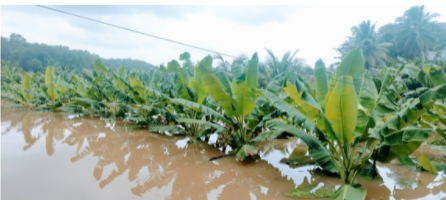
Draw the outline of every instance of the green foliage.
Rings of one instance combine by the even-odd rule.
[[[420,6],[414,6],[404,12],[403,16],[396,18],[395,43],[397,52],[401,52],[406,54],[410,57],[416,56],[425,51],[435,46],[435,39],[434,31],[437,27],[436,28],[436,23],[431,20],[439,16],[439,14],[426,12],[424,10],[424,5]]]
[[[380,40],[379,36],[375,30],[375,24],[371,24],[370,20],[363,22],[357,26],[352,27],[352,34],[340,47],[336,49],[341,55],[341,57],[345,56],[348,52],[355,48],[360,48],[364,55],[364,61],[366,68],[374,67],[377,65],[384,65],[387,60],[387,53],[389,52],[388,48],[392,46],[392,43],[381,41]]]
[[[294,83],[289,81],[291,79],[284,80],[284,89],[291,100],[283,99],[264,89],[263,94],[268,98],[273,106],[286,113],[288,117],[281,121],[272,121],[271,123],[280,125],[269,125],[270,132],[258,136],[255,140],[259,140],[272,137],[281,134],[280,131],[293,134],[309,146],[309,153],[318,164],[326,170],[339,173],[342,179],[348,184],[353,184],[357,175],[372,158],[382,162],[388,162],[400,156],[407,156],[414,152],[433,130],[432,128],[422,128],[418,124],[422,116],[432,109],[435,102],[446,98],[446,91],[442,91],[446,85],[439,85],[433,88],[424,90],[415,98],[402,99],[400,94],[405,91],[400,89],[399,74],[404,68],[404,64],[396,70],[389,68],[380,81],[381,87],[378,91],[372,81],[372,76],[365,70],[361,49],[355,49],[346,55],[337,69],[334,78],[324,74],[323,65],[318,61],[315,68],[316,82],[322,83],[315,91],[316,95],[312,95],[312,90],[307,88],[302,79],[297,78]],[[323,101],[321,97],[316,101],[319,92],[325,94]],[[402,103],[395,103],[399,97]],[[363,146],[359,150],[358,146]]]
[[[241,146],[239,150],[236,155],[237,158],[243,161],[246,157],[251,156],[257,155],[259,150],[258,148],[250,145],[244,144],[246,145]]]
[[[296,198],[303,199],[310,199],[323,198],[327,197],[332,196],[335,192],[333,188],[325,187],[319,187],[319,184],[312,184],[305,186],[301,186],[295,189],[289,191],[285,193],[285,195]]]
[[[217,78],[212,69],[213,58],[208,56],[198,63],[195,72],[203,82],[206,89],[209,94],[221,107],[221,112],[224,112],[225,118],[225,129],[221,134],[223,138],[219,141],[221,145],[225,146],[229,145],[235,148],[236,157],[242,160],[247,156],[252,156],[259,152],[249,145],[254,137],[261,131],[261,127],[257,127],[257,123],[261,121],[258,114],[262,108],[256,107],[256,103],[258,94],[257,90],[258,74],[258,57],[256,52],[248,62],[246,68],[243,64],[236,65],[233,69],[231,85],[224,73],[219,73]]]
[[[407,10],[400,16],[395,19],[395,23],[391,23],[380,27],[378,31],[375,31],[375,24],[371,24],[370,20],[364,21],[357,26],[352,27],[352,35],[348,37],[345,42],[335,49],[339,54],[342,59],[352,48],[361,48],[364,55],[366,68],[377,68],[388,65],[391,60],[400,56],[411,59],[421,55],[427,51],[436,51],[443,50],[446,46],[446,24],[443,22],[436,22],[435,20],[440,14],[426,12],[423,6],[413,6]]]
[[[248,157],[257,155],[261,149],[255,142],[271,139],[297,137],[308,147],[308,151],[295,152],[284,162],[297,165],[314,164],[331,173],[338,173],[346,185],[337,190],[311,185],[289,191],[287,195],[295,197],[316,198],[329,196],[335,199],[365,199],[366,188],[357,189],[356,178],[357,174],[366,174],[365,169],[376,173],[375,162],[389,162],[396,158],[404,165],[418,165],[408,157],[434,132],[446,138],[443,128],[446,123],[446,86],[444,68],[424,60],[405,61],[401,58],[387,68],[365,70],[365,59],[359,47],[348,53],[334,72],[329,71],[321,60],[317,61],[314,70],[314,82],[304,78],[307,74],[297,74],[286,69],[293,56],[287,55],[281,62],[273,61],[277,68],[282,70],[259,90],[262,72],[257,52],[249,59],[235,59],[230,73],[213,69],[213,57],[207,56],[197,63],[191,62],[189,53],[180,54],[180,61],[173,60],[166,65],[148,70],[130,70],[122,66],[116,69],[108,66],[100,60],[96,61],[92,70],[86,69],[79,73],[63,68],[47,67],[45,73],[25,72],[19,68],[7,66],[2,67],[2,98],[26,107],[98,116],[110,120],[126,120],[136,125],[132,128],[145,128],[151,131],[169,135],[188,135],[192,144],[206,139],[212,134],[218,134],[217,145],[225,151],[228,145],[233,149],[232,155],[242,161]],[[443,164],[428,160],[425,156],[420,156],[419,161],[422,169],[435,173],[446,168]]]
[[[419,156],[419,160],[421,165],[423,169],[433,173],[433,174],[437,174],[437,170],[429,160],[424,153]]]
[[[399,156],[397,159],[402,166],[413,166],[416,164],[407,156]]]
[[[337,200],[364,200],[366,196],[367,190],[366,188],[358,189],[350,185],[343,185],[332,197],[332,199]]]
[[[1,37],[1,56],[2,62],[8,61],[28,72],[30,71],[37,72],[37,71],[44,72],[46,66],[52,65],[56,68],[62,68],[68,66],[70,70],[74,70],[80,72],[84,69],[92,69],[95,62],[100,58],[104,65],[115,69],[121,66],[125,66],[129,69],[150,69],[155,67],[155,66],[140,60],[126,59],[106,59],[102,58],[97,55],[84,50],[78,50],[70,49],[66,46],[41,44],[27,42],[25,38],[18,34],[12,33],[9,38]]]

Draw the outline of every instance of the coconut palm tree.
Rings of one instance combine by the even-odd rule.
[[[281,58],[276,57],[272,51],[268,49],[266,49],[267,52],[270,57],[269,58],[265,63],[268,68],[269,74],[269,78],[271,79],[280,74],[286,71],[290,71],[293,66],[293,59],[296,54],[299,50],[294,51],[292,55],[290,51],[289,51],[284,54],[281,60],[279,59]]]
[[[405,12],[403,16],[397,18],[396,21],[397,27],[395,40],[396,50],[405,54],[404,56],[411,57],[418,56],[422,52],[423,52],[435,46],[435,38],[434,31],[436,28],[436,23],[432,20],[440,15],[436,13],[424,12],[424,6],[413,6]]]
[[[375,30],[375,24],[371,24],[370,20],[364,21],[357,26],[351,27],[352,34],[337,50],[343,55],[348,52],[352,49],[356,48],[360,48],[363,52],[365,63],[366,68],[370,68],[379,65],[385,65],[385,61],[387,60],[387,53],[389,52],[388,48],[392,46],[392,44],[387,42],[378,42],[380,41],[376,31]]]
[[[446,49],[446,23],[444,22],[437,24],[437,28],[434,34],[435,36],[435,44],[432,50],[436,51],[444,49]]]

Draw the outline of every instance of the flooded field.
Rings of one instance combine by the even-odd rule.
[[[189,137],[166,136],[151,133],[147,130],[130,130],[123,127],[132,125],[121,122],[109,122],[95,118],[51,112],[44,113],[22,109],[1,108],[1,162],[2,200],[21,199],[186,199],[293,199],[283,194],[288,191],[297,187],[312,184],[316,184],[338,188],[342,182],[339,177],[324,175],[314,166],[308,166],[293,168],[279,161],[284,158],[288,158],[295,147],[299,144],[299,140],[280,140],[264,142],[260,154],[260,158],[239,162],[233,157],[226,157],[213,161],[207,161],[211,158],[223,154],[211,143],[188,144]],[[359,177],[359,182],[368,189],[367,199],[446,199],[446,174],[441,171],[438,175],[418,171],[413,167],[404,167],[397,164],[378,164],[381,177],[375,180],[369,180]]]

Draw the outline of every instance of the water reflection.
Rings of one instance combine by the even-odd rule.
[[[206,143],[191,145],[187,144],[188,138],[162,136],[150,133],[145,130],[114,130],[109,127],[121,127],[127,124],[120,122],[115,122],[111,125],[102,120],[82,117],[64,116],[59,113],[34,113],[21,111],[7,112],[2,111],[2,124],[6,129],[1,131],[4,136],[15,130],[23,134],[26,144],[25,151],[35,151],[36,149],[30,148],[38,139],[45,138],[47,156],[53,156],[59,144],[75,147],[76,151],[69,159],[74,163],[79,162],[89,156],[96,158],[96,166],[91,166],[92,176],[98,181],[99,188],[104,188],[121,176],[125,176],[128,181],[134,183],[134,187],[128,189],[136,196],[144,196],[170,198],[187,197],[193,199],[222,199],[233,198],[242,199],[287,198],[281,194],[294,185],[280,176],[275,169],[262,160],[252,160],[241,163],[230,157],[221,159],[210,163],[208,159],[221,154],[218,150]],[[270,180],[278,180],[284,183],[276,184]]]
[[[88,169],[82,168],[78,169],[91,174],[98,183],[98,188],[103,189],[112,183],[123,185],[122,190],[130,190],[133,196],[169,199],[288,199],[283,193],[298,186],[313,184],[322,184],[326,187],[339,188],[343,182],[337,176],[324,174],[315,166],[305,166],[293,168],[279,162],[283,158],[287,158],[300,142],[299,140],[282,140],[263,142],[260,155],[261,159],[249,159],[245,162],[238,162],[232,157],[223,158],[210,163],[209,158],[217,156],[222,153],[207,143],[193,144],[188,144],[189,137],[169,137],[150,133],[146,130],[127,130],[119,128],[131,125],[121,122],[107,122],[103,120],[59,113],[42,113],[19,110],[13,110],[2,108],[2,136],[3,142],[8,135],[23,134],[25,145],[22,149],[27,152],[40,150],[32,147],[36,142],[44,137],[47,156],[53,156],[60,146],[68,145],[77,151],[65,159],[70,159],[72,163],[80,162],[88,157],[94,158],[94,162]],[[415,199],[446,198],[446,176],[443,172],[437,175],[416,171],[412,168],[402,167],[398,165],[379,165],[379,171],[383,178],[371,181],[364,179],[359,180],[369,190],[367,199]],[[57,166],[48,166],[58,171]],[[8,180],[2,180],[7,185]],[[128,183],[133,184],[129,189]]]
[[[379,168],[380,173],[384,180],[382,184],[386,186],[390,191],[394,199],[442,199],[446,198],[446,176],[443,172],[439,172],[438,175],[433,174],[425,172],[420,172],[415,170],[415,167],[403,167],[396,165],[387,164],[385,165],[381,165]]]

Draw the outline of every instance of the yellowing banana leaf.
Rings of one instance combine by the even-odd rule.
[[[194,78],[190,79],[189,85],[191,90],[192,90],[196,97],[196,103],[200,104],[203,103],[204,100],[207,95],[207,92],[205,87],[202,81],[197,77],[198,78]]]
[[[27,89],[29,90],[30,88],[30,84],[32,81],[32,80],[29,75],[25,72],[24,71],[21,84],[22,88]]]
[[[297,104],[301,106],[305,112],[306,117],[311,121],[312,121],[319,116],[319,113],[320,107],[316,102],[312,101],[312,104],[306,103],[308,102],[301,101],[301,98],[304,92],[305,91],[298,91],[297,86],[298,82],[296,80],[296,84],[292,84],[288,83],[286,87],[283,88],[293,100],[295,100]]]
[[[358,103],[354,87],[352,78],[348,76],[339,78],[335,87],[331,93],[326,109],[326,117],[330,123],[339,141],[350,144],[353,140],[353,135],[355,128],[357,120],[357,109]]]
[[[293,121],[299,125],[299,126],[308,130],[312,130],[315,131],[316,127],[312,121],[311,121],[294,107],[287,103],[286,102],[267,90],[262,90],[262,92],[270,101],[273,106],[282,111],[286,112],[289,116],[293,118]]]
[[[419,154],[419,160],[421,165],[423,169],[428,171],[434,174],[437,174],[437,170],[436,169],[430,161],[426,156],[425,154],[421,154],[420,156]]]
[[[52,66],[48,66],[46,70],[45,79],[45,83],[48,88],[47,91],[48,96],[54,101],[56,96],[55,91],[55,89],[53,84],[54,68]]]
[[[144,98],[144,94],[146,93],[146,88],[144,86],[140,85],[135,85],[133,89],[138,92],[138,95],[140,98]]]
[[[133,87],[137,86],[141,86],[141,87],[143,86],[142,82],[138,79],[138,74],[136,72],[132,72],[129,77],[130,83],[131,86]]]

